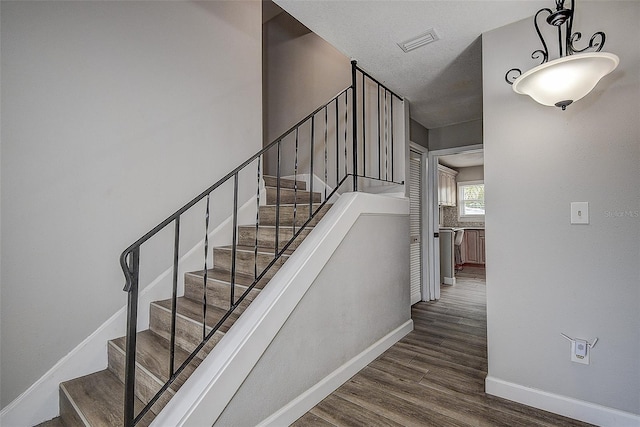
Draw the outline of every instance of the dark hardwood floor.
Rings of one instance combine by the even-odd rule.
[[[486,300],[484,268],[466,267],[457,275],[458,283],[454,286],[443,286],[440,301],[414,304],[412,311],[414,330],[294,423],[295,427],[314,426],[556,426],[589,426],[587,424],[488,395],[484,393],[484,380],[487,374],[486,317]]]

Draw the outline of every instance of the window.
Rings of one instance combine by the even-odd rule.
[[[484,185],[483,181],[472,181],[468,182],[458,182],[458,212],[459,220],[464,221],[484,221],[485,211],[484,189]]]

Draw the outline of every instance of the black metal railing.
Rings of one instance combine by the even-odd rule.
[[[301,120],[297,124],[198,195],[127,248],[119,258],[126,280],[124,289],[128,294],[125,381],[124,426],[134,426],[147,414],[160,398],[208,343],[262,279],[266,279],[273,266],[278,262],[317,214],[340,191],[358,191],[359,185],[369,180],[385,183],[404,184],[394,180],[395,162],[404,162],[404,154],[394,146],[394,103],[402,99],[360,68],[352,61],[352,84],[329,101]],[[172,272],[171,320],[169,329],[170,352],[167,381],[137,414],[134,409],[135,397],[140,395],[136,389],[136,344],[141,248],[171,228],[173,223],[171,256]],[[202,315],[202,340],[184,361],[176,365],[176,332],[181,243],[203,219],[193,221],[198,210],[204,210],[204,236],[198,239],[203,246]],[[212,264],[212,252],[209,248],[213,225],[222,236],[229,217],[231,230],[227,240],[230,246],[231,258],[229,269],[229,309],[214,319],[207,311],[207,286]],[[241,275],[246,276],[250,273],[237,271],[239,216],[242,212],[246,218],[255,218],[254,230],[253,265],[250,283],[240,294],[236,294],[236,282]],[[273,197],[263,185],[266,176],[275,177],[275,241],[267,263],[260,258],[263,253],[259,236],[261,224],[261,207],[266,208],[265,200]],[[281,223],[281,209],[291,208],[293,217],[290,236],[282,241],[280,232],[290,227]],[[293,203],[282,203],[284,177],[293,177]],[[298,178],[308,181],[308,200],[299,201]],[[314,201],[314,183],[320,186],[320,201]],[[158,249],[155,243],[148,251]],[[188,226],[183,223],[190,221],[194,223]]]

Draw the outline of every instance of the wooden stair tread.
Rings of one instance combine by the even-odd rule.
[[[280,188],[280,203],[297,204],[309,204],[309,202],[320,203],[323,195],[319,192],[311,192],[304,190],[299,190],[287,188]],[[267,204],[275,204],[278,199],[278,189],[273,187],[266,187]]]
[[[137,333],[136,342],[136,363],[148,371],[160,381],[160,388],[169,378],[170,348],[170,342],[149,330],[145,330]],[[173,391],[177,391],[201,362],[201,358],[195,357],[178,378],[173,383],[170,387]],[[175,356],[174,365],[176,369],[188,358],[189,353],[176,345],[174,353]],[[126,353],[126,337],[121,337],[110,341],[110,344],[116,346],[121,352]]]
[[[281,188],[294,188],[297,181],[298,189],[306,190],[306,181],[295,180],[290,178],[284,178],[280,177],[280,184]],[[264,175],[263,178],[266,187],[277,187],[277,182],[278,180],[276,176]]]
[[[246,246],[236,245],[237,252],[244,252],[254,254],[256,248],[253,246]],[[274,248],[264,247],[258,247],[257,250],[259,255],[274,255]],[[232,250],[232,245],[228,245],[226,246],[218,246],[213,249],[229,251]],[[293,253],[293,249],[287,249],[282,255],[282,257],[288,257]]]
[[[82,417],[92,426],[110,426],[119,427],[123,426],[124,400],[124,385],[107,369],[62,383],[60,387],[75,407],[82,409]],[[153,414],[147,413],[138,425],[147,427],[153,419]],[[140,400],[135,398],[135,410],[137,414],[144,405]]]
[[[208,283],[212,281],[221,282],[230,285],[231,281],[231,273],[229,270],[217,268],[207,269],[207,281]],[[254,280],[254,276],[236,272],[235,281],[236,286],[242,286],[246,288],[252,284]],[[202,281],[204,277],[204,270],[185,273],[185,277],[190,277]],[[269,279],[263,278],[256,284],[255,289],[263,289],[266,284],[268,283]]]
[[[41,423],[35,426],[36,427],[66,427],[63,422],[62,423],[61,417],[57,417],[50,420]]]
[[[177,300],[177,312],[179,316],[189,319],[197,324],[202,325],[203,311],[203,306],[201,302],[197,302],[184,297],[179,297]],[[226,313],[228,310],[211,305],[207,305],[207,317],[206,319],[207,331],[210,331]],[[218,330],[219,332],[226,333],[228,330],[238,318],[238,314],[232,313],[226,321],[222,324]],[[152,304],[161,307],[170,312],[172,303],[171,299],[152,302]]]
[[[291,208],[295,206],[299,208],[309,207],[309,202],[308,199],[306,203],[280,203],[280,208]],[[310,205],[317,209],[323,203],[319,202],[314,202]],[[270,204],[266,205],[262,205],[259,207],[264,208],[269,207],[275,209],[277,205],[273,204]],[[327,206],[331,206],[331,202],[324,205]]]
[[[258,228],[260,230],[271,230],[275,231],[276,227],[275,225],[267,224],[260,224]],[[238,228],[245,230],[254,230],[256,229],[255,225],[239,225]],[[293,227],[290,225],[286,226],[280,225],[279,231],[292,231]],[[303,232],[306,230],[311,231],[315,226],[310,225],[304,228]],[[300,228],[296,226],[296,232],[300,230]]]

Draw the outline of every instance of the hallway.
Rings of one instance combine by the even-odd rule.
[[[441,300],[434,302],[419,302],[412,307],[414,330],[294,423],[295,427],[312,426],[519,426],[589,426],[587,424],[484,394],[484,379],[487,373],[486,324],[486,300],[484,268],[465,267],[457,276],[459,280],[455,286],[442,286]]]

